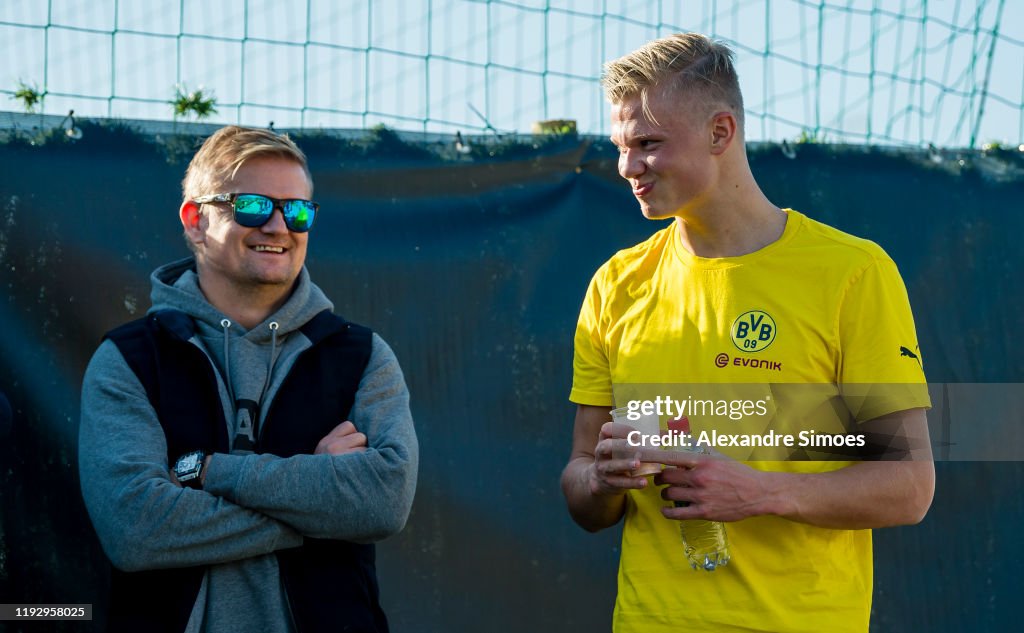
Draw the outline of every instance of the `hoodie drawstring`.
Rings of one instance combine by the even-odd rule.
[[[232,409],[238,406],[234,395],[230,365],[230,335],[229,330],[233,323],[225,317],[220,323],[223,329],[224,339],[224,378]],[[261,409],[262,403],[270,384],[276,360],[277,337],[279,326],[279,322],[273,321],[268,324],[271,335],[271,344],[266,377],[257,402],[257,412]]]
[[[220,323],[223,329],[224,337],[224,355],[225,377],[224,379],[229,396],[232,409],[235,407],[235,398],[233,392],[232,382],[230,368],[230,347],[229,343],[230,339],[229,330],[232,324],[230,320],[223,318]]]
[[[275,356],[277,337],[277,332],[279,328],[278,322],[272,321],[268,326],[271,332],[271,346],[266,379],[260,395],[260,402],[262,405],[262,400],[267,391],[270,383],[273,370],[276,361]]]

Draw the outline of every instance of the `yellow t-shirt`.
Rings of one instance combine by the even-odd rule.
[[[896,266],[880,247],[789,210],[783,237],[759,251],[739,257],[710,259],[694,256],[681,246],[674,223],[633,248],[620,251],[597,271],[588,289],[575,334],[574,379],[570,399],[577,404],[624,407],[631,398],[650,399],[659,394],[690,404],[689,417],[694,432],[797,434],[809,428],[820,434],[855,434],[857,422],[905,409],[930,406],[909,301]],[[628,492],[613,630],[618,632],[703,631],[867,631],[872,591],[871,530],[828,530],[768,515],[726,524],[732,561],[711,573],[691,570],[682,551],[678,522],[663,518],[658,486]],[[763,470],[821,472],[849,465],[841,450],[793,447],[717,449]],[[737,420],[725,410],[696,409],[694,401],[727,402],[735,399],[758,400],[764,413]]]

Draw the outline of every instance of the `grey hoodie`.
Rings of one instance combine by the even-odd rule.
[[[212,457],[202,491],[179,487],[170,482],[165,437],[144,389],[114,343],[105,340],[91,360],[84,379],[79,461],[83,498],[101,543],[112,563],[124,571],[209,565],[186,631],[293,631],[293,627],[274,552],[301,545],[304,536],[372,543],[402,530],[414,496],[418,461],[418,447],[408,404],[408,393],[396,359],[384,340],[374,334],[371,354],[349,417],[368,438],[368,450],[339,456],[299,455],[290,458],[253,454],[250,446],[275,395],[298,355],[311,343],[298,329],[319,312],[334,307],[303,269],[291,297],[274,315],[249,331],[232,322],[207,302],[199,287],[192,258],[159,267],[152,275],[152,311],[171,308],[188,313],[197,323],[197,335],[190,341],[205,352],[215,368],[233,451]]]

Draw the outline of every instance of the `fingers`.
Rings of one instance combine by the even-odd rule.
[[[591,493],[595,495],[605,495],[619,493],[629,489],[642,489],[647,487],[648,483],[646,477],[636,477],[625,475],[606,475],[596,477],[591,480]]]
[[[686,451],[678,451],[646,448],[639,451],[639,460],[646,462],[660,463],[669,466],[673,466],[681,468],[693,468],[710,457],[707,455]]]
[[[707,519],[707,512],[698,505],[691,504],[687,506],[667,506],[661,508],[661,512],[664,517],[668,519],[678,520]]]
[[[328,435],[336,434],[340,436],[351,434],[356,432],[356,428],[351,421],[346,420],[335,427]]]
[[[636,454],[615,455],[610,452],[599,455],[595,461],[595,468],[603,475],[607,477],[618,475],[632,475],[634,470],[641,466]]]
[[[320,454],[339,455],[348,453],[365,451],[368,444],[366,435],[358,431],[351,421],[345,421],[337,426],[323,438],[319,442],[313,454]]]
[[[649,485],[646,477],[635,472],[641,465],[638,448],[630,446],[625,437],[633,429],[625,425],[609,422],[602,426],[599,440],[594,452],[594,464],[591,472],[590,485],[591,493],[597,495],[620,494],[629,489],[643,489]]]
[[[608,438],[600,440],[595,449],[595,463],[601,472],[605,474],[628,474],[640,467],[641,460],[639,451],[625,440],[621,439]]]
[[[600,430],[599,440],[608,439],[613,439],[626,440],[631,432],[636,430],[634,427],[616,422],[605,422],[602,426]]]
[[[694,467],[667,467],[655,476],[654,484],[659,485],[688,486],[694,486],[697,475]]]
[[[668,519],[680,520],[701,519],[707,518],[707,507],[701,503],[705,500],[701,490],[691,486],[690,479],[692,471],[680,468],[669,468],[655,478],[655,484],[664,486],[660,492],[661,498],[672,503],[671,505],[663,506],[660,511]]]
[[[670,485],[662,488],[660,495],[665,501],[671,501],[676,505],[680,507],[697,502],[698,500],[696,489],[684,486],[676,486]]]
[[[314,454],[319,454],[340,455],[355,452],[362,452],[366,450],[367,444],[366,436],[360,433],[356,433],[331,441],[326,438],[320,442]]]

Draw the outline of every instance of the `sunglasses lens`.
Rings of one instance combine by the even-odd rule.
[[[273,202],[264,196],[247,194],[237,196],[234,201],[234,213],[235,221],[242,226],[251,227],[259,227],[266,223],[270,216],[273,210]]]
[[[287,226],[291,230],[295,232],[305,232],[309,230],[313,223],[316,213],[316,208],[315,204],[309,201],[299,200],[291,200],[284,204],[284,214]]]

